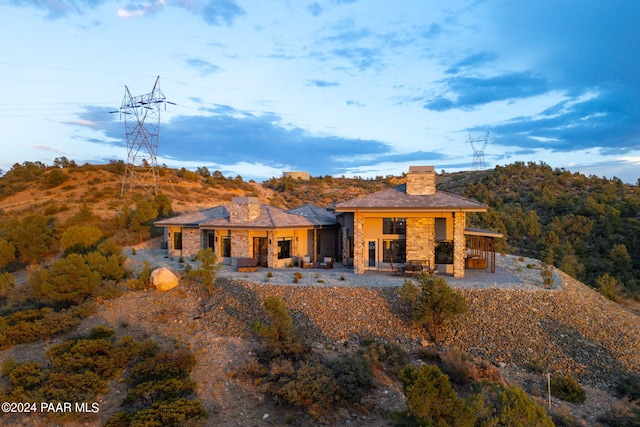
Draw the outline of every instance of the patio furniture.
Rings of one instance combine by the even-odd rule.
[[[237,258],[237,272],[256,272],[257,270],[257,261],[253,258]]]
[[[314,268],[315,264],[311,261],[311,257],[309,256],[304,256],[302,259],[301,266],[303,269],[308,268]]]
[[[318,263],[318,268],[331,269],[333,268],[333,264],[332,257],[324,257],[323,261]]]
[[[406,261],[404,267],[402,267],[403,276],[413,276],[414,274],[419,272],[423,270],[423,261],[413,260],[408,260],[410,261]]]

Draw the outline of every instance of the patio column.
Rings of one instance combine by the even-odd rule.
[[[454,264],[453,267],[453,275],[457,278],[464,278],[465,272],[465,268],[464,261],[465,263],[466,241],[464,233],[466,222],[466,214],[463,212],[454,212],[453,215],[454,248],[453,259]]]
[[[354,274],[364,274],[365,268],[365,262],[364,258],[365,248],[364,234],[363,232],[364,218],[362,213],[356,212],[354,214]]]

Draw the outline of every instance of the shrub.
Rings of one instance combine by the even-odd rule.
[[[364,340],[362,344],[364,345],[363,353],[363,357],[367,358],[371,363],[373,367],[380,364],[392,372],[391,373],[397,377],[399,377],[402,368],[404,368],[410,361],[410,356],[408,352],[397,344],[385,341],[383,342],[377,342],[373,340]]]
[[[620,395],[627,398],[632,401],[640,399],[640,375],[634,374],[630,374],[622,378],[619,382],[617,386],[617,390]]]
[[[329,366],[336,380],[337,393],[340,399],[347,401],[358,401],[364,394],[369,389],[374,385],[374,380],[371,363],[367,358],[360,356],[340,355]]]
[[[460,426],[473,426],[476,418],[472,410],[463,400],[459,398],[450,384],[448,377],[441,372],[435,365],[421,365],[418,369],[410,365],[403,369],[401,373],[401,379],[407,402],[408,410],[401,413],[394,414],[396,421],[405,425],[422,425],[429,426],[433,425]]]
[[[547,414],[545,409],[528,396],[521,388],[516,385],[505,387],[498,385],[485,383],[480,391],[471,396],[468,401],[477,417],[477,425],[486,426],[522,426],[553,427],[554,423]]]
[[[216,277],[221,265],[217,263],[217,258],[215,253],[209,248],[198,251],[196,257],[201,263],[200,267],[195,269],[191,269],[186,273],[187,278],[196,282],[199,283],[202,288],[206,289],[210,296],[212,295]]]
[[[552,395],[568,402],[580,404],[585,402],[586,398],[586,392],[582,388],[574,377],[570,375],[552,375],[550,383]]]
[[[258,322],[252,323],[252,329],[266,340],[265,347],[262,352],[262,356],[267,359],[281,355],[300,355],[308,351],[309,347],[302,339],[298,337],[293,326],[293,321],[285,304],[278,297],[270,296],[265,298],[263,305],[266,312],[271,321],[269,325]]]
[[[415,275],[417,285],[412,281],[406,280],[399,293],[402,300],[411,304],[412,310],[411,315],[416,324],[426,327],[435,343],[439,342],[442,328],[455,317],[467,312],[469,308],[464,296],[450,288],[445,279],[422,272]]]

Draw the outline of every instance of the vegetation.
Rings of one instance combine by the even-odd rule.
[[[363,353],[355,354],[340,354],[329,360],[313,353],[307,343],[298,336],[293,325],[293,321],[284,303],[278,297],[266,297],[264,303],[265,310],[270,320],[269,324],[255,323],[253,328],[263,339],[262,347],[258,352],[259,359],[250,363],[245,370],[255,378],[262,391],[293,408],[299,407],[307,409],[311,415],[319,417],[334,405],[358,401],[374,384],[374,380],[371,359]]]
[[[442,178],[438,188],[476,199],[489,205],[490,209],[486,214],[469,216],[473,225],[506,233],[506,240],[500,250],[544,260],[544,252],[551,250],[555,253],[554,265],[575,278],[597,288],[597,279],[605,274],[615,279],[626,296],[637,296],[640,292],[640,245],[638,241],[640,234],[640,190],[637,186],[625,185],[618,178],[609,179],[592,176],[588,177],[562,169],[554,169],[543,163],[516,163],[473,174],[473,180]]]
[[[213,294],[214,286],[217,273],[220,270],[221,266],[217,261],[216,254],[209,248],[199,251],[195,258],[200,262],[200,266],[194,269],[190,269],[187,273],[187,278],[197,283],[211,295]]]
[[[447,376],[434,365],[422,365],[417,368],[409,365],[402,370],[401,378],[407,402],[407,410],[393,415],[397,426],[527,426],[550,427],[554,425],[551,418],[547,416],[545,409],[532,400],[522,389],[516,386],[505,387],[494,383],[477,384],[475,392],[465,400],[459,398],[455,390],[451,385]]]
[[[574,377],[570,375],[552,375],[550,383],[551,391],[552,395],[568,402],[580,404],[585,402],[586,398],[586,391],[582,388]]]
[[[468,305],[464,297],[449,287],[445,279],[439,276],[432,275],[425,272],[421,272],[415,275],[415,282],[407,279],[399,292],[401,299],[411,305],[411,316],[415,323],[425,327],[429,332],[434,342],[439,343],[443,327],[454,318],[468,311]]]

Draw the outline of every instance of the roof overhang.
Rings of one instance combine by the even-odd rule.
[[[476,228],[465,228],[464,233],[465,235],[476,236],[496,238],[500,238],[504,237],[504,234],[498,232],[487,230]]]

